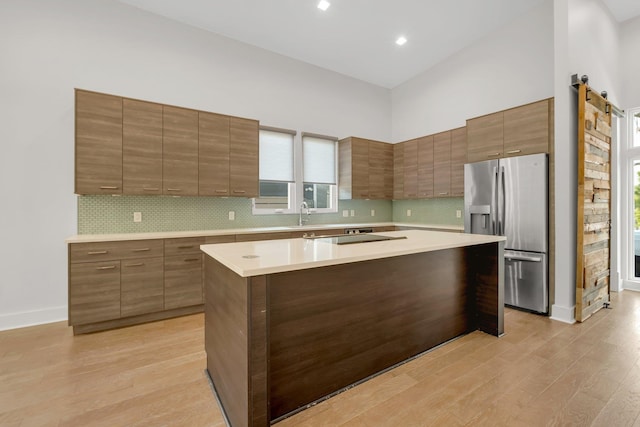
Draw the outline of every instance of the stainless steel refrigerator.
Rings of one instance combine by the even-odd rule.
[[[501,235],[506,236],[504,256],[505,274],[504,279],[505,289],[504,298],[505,304],[541,313],[548,313],[548,163],[546,154],[530,155],[465,164],[464,169],[465,190],[464,195],[465,212],[464,221],[466,233]]]

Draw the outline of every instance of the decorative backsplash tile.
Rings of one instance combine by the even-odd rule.
[[[459,210],[463,213],[464,207],[464,198],[440,198],[438,199],[400,200],[393,201],[393,214],[392,218],[393,222],[404,223],[418,223],[438,225],[448,225],[463,226],[463,218],[456,218],[456,211]],[[407,210],[411,210],[411,216],[407,216]]]
[[[115,196],[93,195],[91,196],[78,196],[78,234],[102,234],[198,230],[284,226],[292,226],[298,223],[298,214],[253,215],[251,211],[251,200],[242,198],[173,197],[155,196]],[[392,201],[355,200],[340,200],[338,213],[326,214],[311,214],[308,224],[318,224],[388,222],[392,221]],[[142,222],[137,223],[133,222],[133,212],[142,212]],[[355,216],[343,217],[341,212],[345,210],[354,211]],[[235,221],[229,221],[229,211],[234,211]],[[375,216],[371,216],[371,210],[375,210]]]

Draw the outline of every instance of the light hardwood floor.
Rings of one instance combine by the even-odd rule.
[[[613,295],[613,309],[600,311],[583,324],[569,325],[515,310],[507,310],[505,318],[506,335],[500,339],[478,332],[472,333],[285,420],[279,426],[539,426],[640,426],[640,293],[627,292]],[[204,374],[203,315],[193,316],[75,337],[65,322],[0,332],[0,426],[223,426],[224,422]]]

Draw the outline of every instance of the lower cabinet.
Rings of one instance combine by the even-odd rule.
[[[202,267],[203,259],[203,254],[191,254],[187,255],[165,257],[164,268],[164,309],[171,309],[196,305],[203,303],[203,271]]]
[[[164,309],[164,260],[161,256],[154,258],[149,258],[126,260],[121,262],[120,307],[120,313],[121,317],[132,316],[161,311]]]
[[[121,280],[120,261],[107,261],[105,262],[92,262],[76,264],[71,264],[69,274],[69,321],[71,325],[91,323],[120,318],[120,292]]]

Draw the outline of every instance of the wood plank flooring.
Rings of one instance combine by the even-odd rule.
[[[470,334],[280,422],[277,426],[343,426],[347,427],[424,426],[640,426],[640,293],[626,292],[612,294],[612,309],[599,311],[585,323],[570,325],[552,321],[544,317],[507,309],[505,316],[506,335],[499,339],[480,332]],[[0,426],[224,426],[224,421],[204,374],[203,315],[194,315],[181,318],[75,337],[65,322],[0,332]]]

